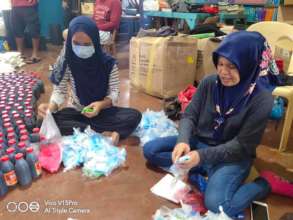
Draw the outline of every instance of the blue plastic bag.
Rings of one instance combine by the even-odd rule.
[[[274,101],[274,103],[271,114],[270,118],[275,120],[279,120],[283,117],[284,113],[284,100],[280,97],[276,97]]]

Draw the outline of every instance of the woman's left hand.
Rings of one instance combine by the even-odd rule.
[[[191,158],[183,163],[179,164],[180,167],[184,169],[191,169],[191,168],[196,166],[198,165],[200,161],[200,157],[198,151],[195,150],[191,151],[190,151],[187,155]]]
[[[103,104],[102,101],[96,101],[85,107],[86,108],[92,109],[92,111],[90,112],[83,112],[82,114],[89,118],[92,118],[98,115],[103,108]]]

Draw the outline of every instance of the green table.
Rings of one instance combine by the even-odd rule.
[[[195,28],[196,25],[200,19],[206,19],[204,18],[211,16],[207,13],[192,13],[174,12],[155,11],[144,11],[144,15],[148,16],[149,17],[160,17],[171,18],[184,19],[187,23],[189,27],[191,30]]]

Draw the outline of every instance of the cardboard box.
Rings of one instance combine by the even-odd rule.
[[[205,76],[216,73],[216,68],[214,64],[212,59],[212,55],[213,51],[217,49],[220,43],[212,42],[208,38],[204,39],[199,39],[198,42],[198,57],[197,61],[196,70],[195,80],[199,83]]]
[[[293,73],[293,54],[292,56],[293,50],[293,40],[286,36],[283,36],[278,39],[275,45],[275,52],[274,54],[275,58],[278,58],[283,60],[284,62],[284,71],[287,73]]]
[[[140,89],[148,94],[162,98],[167,98],[175,96],[189,84],[193,84],[195,77],[197,54],[197,40],[191,38],[179,36],[172,37],[154,37],[132,38],[130,42],[130,78],[131,84]]]

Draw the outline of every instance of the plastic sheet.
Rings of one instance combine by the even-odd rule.
[[[153,220],[202,220],[202,218],[198,213],[194,213],[189,205],[182,204],[182,206],[181,208],[171,209],[165,206],[164,206],[157,210],[153,217]]]
[[[153,220],[233,220],[227,216],[223,211],[222,207],[221,206],[219,207],[220,213],[217,214],[212,212],[208,211],[205,216],[200,216],[199,213],[193,211],[191,206],[183,203],[181,203],[182,208],[171,209],[165,206],[164,206],[157,210],[153,217]]]
[[[71,136],[64,137],[62,141],[63,151],[63,163],[65,168],[64,171],[67,171],[74,168],[79,166],[83,166],[83,174],[89,177],[96,178],[100,177],[102,175],[108,176],[113,170],[121,165],[125,162],[126,158],[126,152],[124,148],[120,148],[113,146],[109,140],[100,134],[96,133],[89,128],[84,131],[86,132],[81,132],[77,129],[74,130],[74,134]]]
[[[143,145],[147,142],[159,137],[163,137],[170,136],[178,135],[177,127],[175,123],[171,120],[167,118],[167,117],[163,111],[157,112],[147,109],[142,115],[142,119],[134,134],[140,138],[141,142],[142,146]]]

